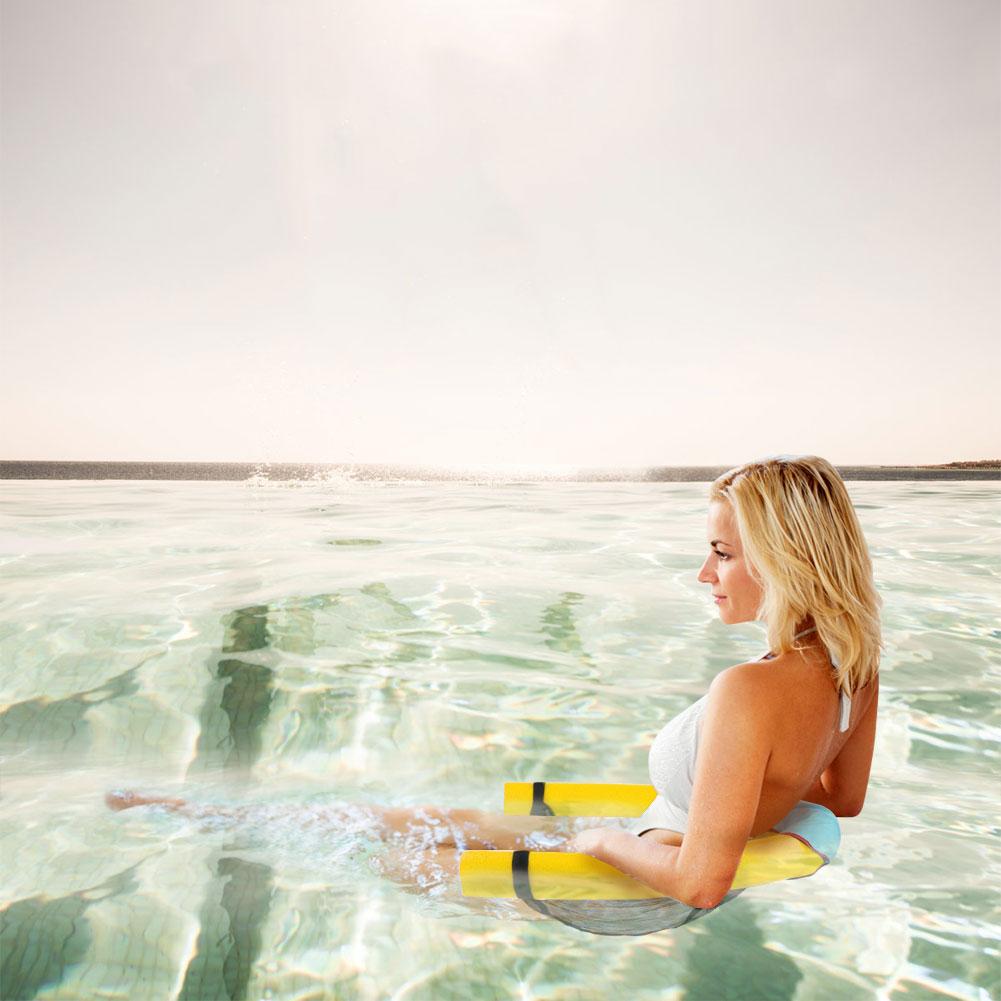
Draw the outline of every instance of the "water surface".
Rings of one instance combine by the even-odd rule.
[[[522,921],[506,903],[474,911],[433,883],[410,893],[380,872],[387,845],[372,836],[366,806],[436,804],[500,811],[504,780],[646,781],[647,748],[663,723],[703,693],[719,670],[765,651],[759,626],[723,627],[695,575],[705,550],[705,483],[393,483],[338,481],[280,484],[253,482],[0,482],[0,893],[3,996],[31,998],[609,998],[998,998],[998,657],[999,489],[993,483],[907,482],[849,484],[870,544],[885,605],[880,717],[870,791],[862,816],[843,820],[842,854],[812,878],[757,887],[693,925],[631,940],[590,936],[550,921]],[[121,786],[184,796],[206,812],[184,818],[156,806],[112,814],[102,795]],[[396,851],[416,851],[435,835],[427,826]]]

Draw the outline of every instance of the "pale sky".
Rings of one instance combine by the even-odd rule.
[[[994,0],[606,0],[267,0],[2,0],[0,119],[2,258],[0,459],[289,461],[620,466],[733,463],[773,453],[818,453],[837,463],[920,463],[1001,456],[997,400],[1001,377],[1001,151],[998,6]]]

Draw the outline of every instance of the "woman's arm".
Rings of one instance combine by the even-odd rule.
[[[830,781],[830,772],[823,772],[809,789],[801,795],[801,799],[823,806],[830,810],[837,816],[844,816],[831,788],[825,784],[825,778]]]
[[[720,673],[712,683],[703,722],[687,831],[680,847],[654,843],[626,831],[611,829],[583,832],[567,849],[586,851],[658,891],[697,908],[715,908],[729,890],[750,834],[758,807],[767,762],[771,752],[772,708],[758,675],[738,667]]]
[[[692,906],[702,906],[691,901],[687,886],[680,878],[677,866],[680,847],[644,838],[619,828],[597,828],[583,831],[562,847],[560,851],[584,853],[603,861],[661,893]]]

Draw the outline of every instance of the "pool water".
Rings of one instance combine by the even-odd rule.
[[[431,824],[395,846],[372,835],[370,807],[432,804],[500,811],[505,780],[645,782],[648,747],[663,723],[701,695],[719,670],[765,652],[760,625],[723,626],[696,574],[705,553],[705,483],[383,483],[334,480],[290,483],[7,481],[0,483],[0,990],[3,998],[600,999],[999,998],[998,706],[1001,491],[993,482],[854,482],[848,485],[869,541],[884,605],[884,651],[877,744],[868,799],[860,817],[843,819],[841,854],[813,877],[756,887],[692,925],[637,938],[594,937],[549,920],[525,921],[510,902],[469,907],[440,880],[404,888],[379,865],[387,851],[417,852],[437,837]],[[104,793],[122,787],[186,798],[190,815],[151,805],[115,814],[104,805]]]

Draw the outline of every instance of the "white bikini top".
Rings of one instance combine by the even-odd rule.
[[[701,723],[708,700],[707,693],[668,722],[657,735],[650,749],[648,763],[651,783],[675,815],[679,824],[686,820],[691,799]],[[847,731],[851,710],[851,697],[842,689],[840,700],[839,732]],[[795,640],[815,630],[811,628],[796,635]],[[840,665],[835,656],[831,655],[831,663],[836,668]],[[773,655],[769,653],[760,659],[770,659]],[[684,827],[675,826],[676,831]]]

